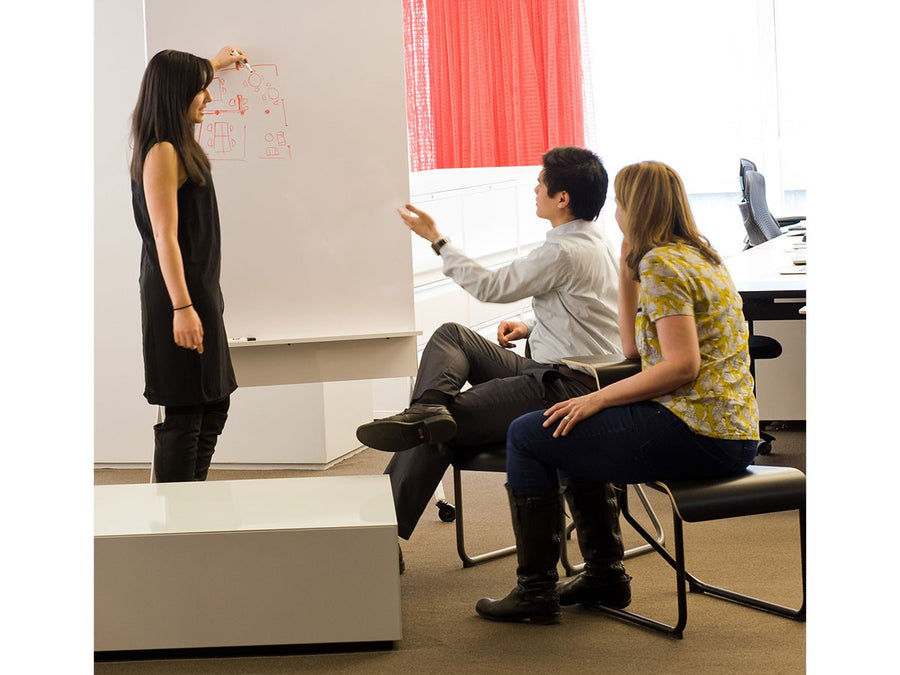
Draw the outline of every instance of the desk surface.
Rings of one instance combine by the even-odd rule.
[[[793,263],[793,258],[798,255],[805,255],[805,251],[796,251],[793,245],[801,243],[801,236],[786,234],[762,244],[728,257],[724,261],[738,290],[742,295],[753,294],[763,294],[799,297],[805,295],[807,284],[806,273],[797,273],[801,269]]]

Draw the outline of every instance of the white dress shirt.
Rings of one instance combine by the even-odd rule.
[[[608,240],[595,223],[575,219],[548,231],[545,242],[526,256],[496,270],[488,270],[467,256],[450,242],[439,250],[443,261],[443,272],[474,297],[483,302],[508,303],[532,296],[534,319],[530,323],[528,340],[532,359],[545,364],[560,363],[562,358],[569,356],[622,353],[617,319],[618,261]]]

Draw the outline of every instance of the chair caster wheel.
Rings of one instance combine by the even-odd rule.
[[[763,455],[769,455],[772,450],[772,445],[770,441],[761,441],[758,446],[758,454]]]
[[[438,501],[437,505],[439,513],[439,517],[442,522],[453,522],[456,518],[456,510],[454,505],[444,501]]]

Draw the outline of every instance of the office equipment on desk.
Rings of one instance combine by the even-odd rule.
[[[779,237],[725,258],[724,262],[744,302],[744,314],[749,321],[762,320],[798,319],[797,311],[806,301],[806,276],[798,273],[791,261],[793,250],[785,244],[785,237]],[[785,275],[779,272],[792,268],[795,274]]]

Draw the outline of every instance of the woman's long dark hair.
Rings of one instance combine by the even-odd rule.
[[[174,50],[165,50],[156,54],[149,62],[142,79],[139,95],[132,117],[131,139],[133,151],[130,170],[132,179],[138,182],[142,180],[143,165],[147,153],[156,142],[168,141],[172,143],[190,179],[200,184],[205,184],[205,175],[210,171],[210,161],[194,137],[194,124],[187,115],[190,104],[196,95],[206,89],[212,81],[214,72],[211,63],[207,60],[188,53]]]

